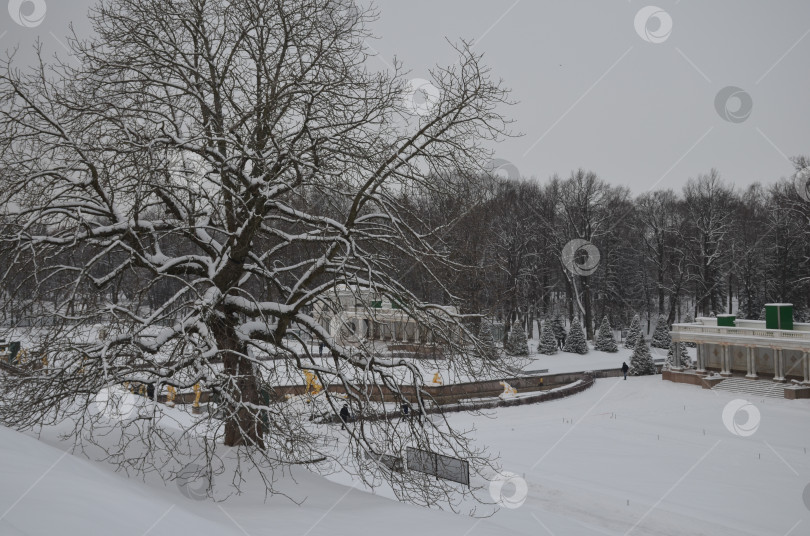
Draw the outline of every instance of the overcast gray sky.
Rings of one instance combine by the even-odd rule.
[[[369,44],[380,53],[380,66],[397,56],[411,71],[411,76],[425,79],[432,64],[453,62],[454,56],[445,39],[471,38],[494,71],[512,89],[517,105],[506,111],[523,137],[507,140],[495,148],[497,157],[513,162],[523,175],[545,180],[554,173],[565,176],[577,167],[589,168],[613,184],[625,184],[635,192],[664,187],[680,188],[688,178],[716,167],[726,179],[741,186],[757,181],[769,183],[792,172],[787,157],[810,153],[810,7],[808,0],[755,1],[751,0],[654,0],[655,9],[642,0],[376,0],[382,15],[373,28],[379,39]],[[48,51],[57,52],[70,20],[80,32],[89,32],[85,11],[95,0],[9,0],[9,11],[0,13],[0,49],[20,46],[20,62],[30,61],[30,48],[39,36]],[[38,23],[37,3],[45,6],[44,20],[28,29],[15,21]],[[718,113],[717,96],[727,86],[735,87],[721,94]]]

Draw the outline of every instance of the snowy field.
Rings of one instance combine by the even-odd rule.
[[[415,530],[429,534],[471,536],[488,534],[565,535],[798,535],[810,532],[810,453],[809,401],[751,400],[759,415],[758,427],[743,427],[744,411],[726,425],[723,420],[724,408],[739,396],[666,382],[657,377],[598,380],[593,388],[573,397],[535,405],[498,409],[481,416],[453,414],[450,421],[458,428],[473,429],[476,438],[499,454],[503,469],[526,479],[525,501],[518,509],[502,508],[492,516],[480,519],[401,504],[363,490],[345,474],[336,474],[327,479],[299,470],[281,479],[279,487],[291,497],[276,496],[266,502],[256,480],[249,481],[244,494],[219,504],[185,498],[175,485],[142,481],[111,472],[105,465],[63,452],[68,448],[49,430],[42,442],[0,427],[0,478],[0,535],[76,534],[91,535],[195,534],[228,535],[292,534],[361,534],[412,535]],[[515,479],[501,490],[509,498],[521,487]]]

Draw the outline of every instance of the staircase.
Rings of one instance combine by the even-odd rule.
[[[740,393],[745,393],[755,397],[784,398],[784,390],[785,384],[775,382],[767,380],[756,380],[732,377],[724,380],[715,385],[712,389]]]

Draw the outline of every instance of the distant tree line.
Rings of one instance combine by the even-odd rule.
[[[689,180],[680,193],[663,187],[634,196],[626,187],[611,185],[590,171],[577,170],[564,179],[557,176],[545,181],[484,176],[474,178],[437,177],[433,186],[400,191],[403,219],[430,230],[425,239],[434,246],[417,262],[405,254],[398,258],[396,241],[368,253],[387,258],[391,276],[424,300],[461,306],[463,312],[484,314],[505,323],[501,334],[505,343],[513,322],[521,322],[529,335],[536,321],[552,316],[579,317],[590,340],[606,315],[614,328],[627,327],[638,312],[648,333],[660,314],[671,324],[689,318],[731,312],[748,319],[762,319],[765,302],[793,302],[797,320],[810,320],[810,224],[810,200],[794,179],[782,179],[770,185],[754,184],[742,189],[712,170]],[[137,299],[146,310],[154,309],[183,286],[182,276],[175,281],[154,278],[145,271],[129,270],[113,276],[103,290],[88,288],[76,305]],[[20,312],[20,304],[56,300],[61,292],[77,292],[66,273],[34,286],[20,285],[8,299],[17,300],[17,307],[6,309]],[[570,270],[570,263],[586,263],[583,258],[564,259],[565,245],[575,239],[587,240],[599,250],[598,267],[586,276]],[[326,217],[337,210],[328,195],[314,191],[295,203]],[[10,258],[0,260],[5,273],[18,272],[21,280],[32,276],[19,255],[16,267]],[[274,262],[292,265],[310,252],[288,252]],[[167,237],[161,247],[180,255],[184,248]],[[102,255],[100,269],[120,263],[115,254]],[[72,256],[98,257],[98,249],[74,250]],[[794,159],[799,178],[807,167],[807,158]],[[271,296],[277,291],[270,287],[253,291]]]
[[[411,199],[415,216],[430,222],[437,231],[436,246],[450,252],[458,267],[444,274],[445,288],[429,284],[428,263],[416,269],[400,265],[402,282],[432,300],[442,300],[441,294],[453,295],[467,310],[489,315],[504,322],[504,342],[512,323],[521,322],[528,331],[538,320],[560,314],[569,318],[580,317],[590,340],[605,315],[615,328],[627,327],[635,313],[640,313],[648,332],[660,314],[671,324],[692,317],[731,312],[748,319],[761,319],[765,302],[793,302],[798,320],[810,320],[808,285],[810,278],[810,203],[806,192],[807,158],[795,158],[796,176],[767,185],[755,184],[741,189],[714,170],[690,179],[680,192],[663,187],[634,196],[626,187],[611,185],[590,171],[576,170],[565,179],[555,176],[548,181],[496,178],[481,183],[484,199],[460,218],[454,206],[463,202],[431,195]],[[586,240],[598,248],[598,267],[586,276],[569,268],[572,261],[577,265],[589,264],[586,258],[565,259],[564,246],[574,239]],[[443,227],[458,218],[454,227]]]

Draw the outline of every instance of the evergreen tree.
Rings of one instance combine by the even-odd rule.
[[[675,343],[671,342],[667,356],[666,365],[668,369],[674,366],[679,366],[687,369],[692,367],[691,359],[684,343],[681,343],[680,348],[680,355],[677,361],[673,359],[675,350]]]
[[[624,344],[625,348],[634,349],[635,347],[636,340],[641,333],[641,324],[639,314],[635,314],[633,318],[629,329],[627,337]]]
[[[560,314],[554,316],[551,326],[555,338],[559,340],[564,338],[567,335],[565,327],[565,322]]]
[[[574,318],[569,331],[563,350],[565,352],[576,353],[584,355],[584,354],[588,353],[588,348],[584,333],[578,318]]]
[[[479,328],[479,336],[481,356],[490,359],[495,359],[498,357],[498,353],[495,341],[492,333],[492,329],[490,323],[486,319],[482,319]]]
[[[657,371],[648,347],[643,335],[639,334],[637,338],[633,353],[630,358],[629,369],[629,374],[634,376],[649,375],[656,374]]]
[[[669,349],[671,341],[670,330],[666,317],[663,315],[659,315],[650,345],[651,347],[663,349]]]
[[[607,316],[605,316],[598,332],[595,345],[596,350],[613,353],[617,352],[618,348]]]
[[[529,349],[526,335],[521,324],[515,323],[513,325],[509,335],[505,349],[508,354],[514,356],[525,356],[529,355]]]
[[[546,355],[554,355],[558,350],[558,344],[552,328],[552,322],[550,319],[546,319],[542,325],[539,344],[538,347],[538,353]]]

